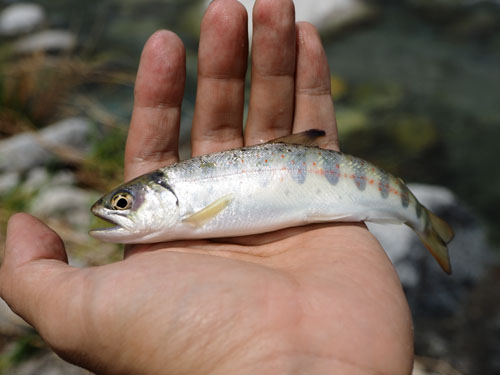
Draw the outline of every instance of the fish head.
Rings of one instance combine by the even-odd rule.
[[[102,197],[92,206],[91,210],[94,215],[115,225],[113,227],[90,230],[89,234],[95,238],[107,242],[130,243],[141,243],[154,242],[162,237],[168,236],[168,231],[174,227],[180,220],[180,216],[177,196],[165,180],[158,177],[158,172],[150,174],[142,176],[120,186]]]

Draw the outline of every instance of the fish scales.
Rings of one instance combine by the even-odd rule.
[[[369,221],[385,223],[404,223],[413,228],[445,270],[450,271],[446,245],[451,240],[452,231],[446,224],[423,207],[402,181],[367,161],[338,152],[305,145],[291,144],[278,140],[274,142],[201,156],[187,160],[165,167],[120,186],[95,204],[92,211],[97,215],[118,225],[112,229],[94,230],[91,234],[104,240],[127,243],[138,243],[188,239],[239,236],[267,232],[288,227],[320,222],[341,221]],[[130,202],[125,198],[130,194]]]
[[[161,169],[181,202],[191,202],[179,208],[182,216],[201,209],[213,202],[215,198],[234,193],[234,199],[231,205],[217,216],[211,223],[198,230],[198,236],[205,237],[210,233],[216,236],[226,235],[229,229],[234,236],[278,229],[282,227],[321,221],[328,221],[342,216],[344,221],[383,220],[390,212],[392,221],[411,221],[420,228],[426,223],[417,223],[416,210],[405,209],[401,200],[403,193],[398,179],[392,177],[382,170],[362,160],[333,151],[294,145],[273,144],[241,149],[229,155],[222,153],[209,155],[182,162],[173,167],[168,167]],[[416,199],[412,198],[412,206],[417,204]],[[383,189],[378,186],[384,184]]]

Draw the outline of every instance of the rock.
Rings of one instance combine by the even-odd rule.
[[[44,165],[49,161],[56,159],[55,154],[49,150],[54,147],[61,146],[67,148],[71,148],[80,153],[87,151],[90,131],[90,125],[88,120],[81,118],[66,119],[47,127],[36,133],[24,133],[16,135],[4,140],[0,141],[0,172],[22,172],[37,166]]]
[[[462,17],[458,17],[448,26],[447,30],[451,32],[454,36],[465,37],[488,38],[493,35],[496,35],[499,29],[500,13],[493,8],[498,8],[498,6],[487,6],[483,5],[482,7],[476,7],[471,11],[463,12],[465,13]]]
[[[89,209],[91,205],[96,199],[96,194],[73,186],[64,186],[50,185],[41,189],[39,194],[32,200],[30,212],[36,216],[45,217],[58,217],[76,227],[87,229],[90,222],[91,215]]]
[[[26,178],[20,187],[24,192],[29,193],[34,193],[43,188],[47,188],[72,185],[76,182],[76,178],[72,172],[64,170],[58,171],[52,178],[44,167],[35,167],[29,171]]]
[[[486,272],[489,265],[492,261],[492,255],[487,243],[485,231],[476,218],[448,189],[441,187],[417,184],[409,184],[410,188],[422,204],[449,223],[455,231],[455,238],[449,245],[453,273],[451,277],[443,272],[412,230],[405,226],[399,225],[382,225],[367,223],[370,230],[379,240],[393,262],[399,275],[414,316],[421,315],[446,316],[454,313],[461,305],[470,287],[478,282]]]
[[[19,53],[28,54],[41,51],[50,52],[66,52],[75,48],[77,43],[77,38],[73,33],[63,30],[46,30],[24,37],[14,43],[14,50]]]
[[[20,177],[19,173],[15,172],[7,172],[9,173],[1,174],[0,177],[0,195],[5,194],[11,191],[18,185],[20,181]]]
[[[451,10],[459,8],[468,8],[475,5],[479,3],[485,3],[500,4],[500,0],[409,0],[408,2],[413,5],[418,7],[425,8],[436,11],[437,9]]]
[[[445,361],[441,359],[434,359],[426,357],[420,357],[416,356],[414,360],[414,364],[413,368],[412,375],[450,375],[462,375],[462,373],[455,369],[452,365]]]
[[[40,188],[48,183],[50,179],[49,173],[47,172],[46,168],[42,167],[35,167],[29,171],[24,182],[21,187],[22,190],[27,193],[33,193],[39,190]]]
[[[316,26],[321,33],[328,33],[336,31],[354,23],[357,23],[373,16],[374,10],[372,6],[362,0],[329,0],[315,1],[312,7],[311,2],[306,0],[295,0],[296,20],[309,22]]]
[[[56,173],[52,178],[50,182],[50,184],[54,186],[69,185],[74,185],[77,181],[75,174],[68,170],[61,170]]]
[[[7,369],[4,373],[4,375],[30,375],[34,374],[41,375],[90,375],[88,371],[64,361],[55,354],[51,352],[46,352],[40,355],[33,357],[12,368]]]
[[[43,23],[45,19],[45,13],[43,9],[40,5],[31,3],[15,3],[5,8],[0,14],[0,35],[12,36],[26,33],[32,31]]]
[[[0,297],[0,335],[7,336],[17,336],[25,334],[31,330],[31,326],[27,323],[21,318],[13,312],[5,302]]]
[[[316,26],[321,33],[330,33],[338,30],[353,23],[356,23],[371,17],[374,13],[374,8],[366,2],[362,0],[315,0],[312,6],[311,1],[303,0],[294,0],[295,7],[296,21],[306,21],[311,23]],[[239,0],[246,8],[249,15],[251,15],[255,0]],[[248,28],[250,36],[252,33],[252,27],[251,16],[249,16],[249,26]],[[211,1],[205,0],[206,8]]]

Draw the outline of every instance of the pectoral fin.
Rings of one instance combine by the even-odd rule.
[[[206,207],[183,219],[183,222],[190,224],[196,227],[202,227],[206,223],[215,217],[227,207],[232,201],[234,199],[233,194],[228,194],[218,199]]]

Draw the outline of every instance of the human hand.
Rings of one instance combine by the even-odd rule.
[[[126,260],[105,266],[77,270],[68,266],[63,244],[59,237],[42,223],[21,213],[9,221],[5,257],[0,272],[0,294],[14,310],[34,326],[50,346],[65,359],[102,374],[240,374],[269,373],[410,374],[412,361],[411,317],[398,278],[383,249],[362,224],[317,225],[284,230],[280,232],[223,241],[180,241],[173,243],[134,246],[126,249]],[[318,35],[312,26],[304,23],[295,24],[291,0],[258,0],[255,6],[250,104],[244,138],[242,132],[245,75],[247,62],[246,11],[235,0],[217,0],[211,4],[203,19],[200,38],[198,87],[192,134],[192,150],[195,155],[256,143],[311,128],[327,131],[328,147],[337,148],[335,120],[330,95],[328,66]],[[170,31],[154,33],[144,48],[136,83],[134,109],[125,156],[126,180],[176,161],[181,104],[185,76],[184,49],[179,39]]]

